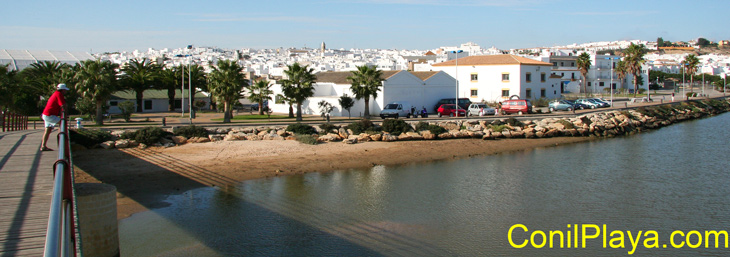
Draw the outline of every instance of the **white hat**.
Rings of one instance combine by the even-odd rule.
[[[65,85],[67,84],[61,83],[57,85],[57,90],[67,90],[68,92],[69,88]]]

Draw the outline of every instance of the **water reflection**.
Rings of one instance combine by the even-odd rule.
[[[625,255],[629,249],[603,249],[600,240],[589,241],[587,249],[513,249],[507,241],[507,231],[514,224],[521,223],[531,229],[569,231],[568,224],[606,224],[609,230],[657,230],[660,236],[660,243],[667,244],[669,234],[674,230],[722,230],[730,226],[730,209],[726,205],[729,193],[726,156],[730,153],[723,137],[710,128],[730,126],[730,114],[681,124],[634,136],[469,159],[392,167],[377,166],[371,169],[301,175],[242,182],[235,190],[197,189],[168,199],[172,206],[132,216],[120,222],[122,253],[136,256],[155,255],[237,256],[242,255],[352,255],[365,256],[382,255],[435,256],[515,255],[606,256]],[[723,249],[638,249],[635,255],[720,255]],[[525,233],[514,238],[520,240],[530,236]]]

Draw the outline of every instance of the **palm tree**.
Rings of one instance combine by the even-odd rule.
[[[178,82],[180,81],[179,77],[175,75],[179,73],[176,71],[176,67],[171,68],[167,68],[160,71],[160,76],[158,76],[156,84],[158,88],[167,91],[168,101],[168,111],[173,112],[175,109],[175,91],[179,86]]]
[[[27,81],[35,88],[40,91],[40,95],[49,95],[55,91],[57,83],[64,83],[68,82],[61,79],[63,71],[71,68],[68,64],[55,61],[44,61],[42,62],[34,63],[22,71],[23,76],[27,77]]]
[[[576,60],[577,67],[583,77],[583,90],[587,98],[588,95],[587,86],[586,87],[587,81],[587,74],[592,64],[591,61],[590,56],[588,53],[584,52],[578,56],[577,61]]]
[[[3,111],[13,106],[13,97],[18,90],[18,85],[16,82],[16,71],[10,71],[8,68],[9,64],[4,65],[0,65],[0,111]]]
[[[302,121],[302,115],[301,111],[303,102],[308,98],[314,95],[314,87],[313,85],[316,80],[316,76],[314,74],[314,69],[307,66],[309,65],[302,66],[298,63],[294,63],[293,65],[288,65],[288,70],[284,71],[284,73],[287,77],[287,79],[282,80],[282,88],[285,96],[294,100],[297,104],[296,121]]]
[[[625,79],[627,74],[626,69],[626,62],[625,62],[622,60],[618,62],[617,61],[616,65],[614,69],[614,73],[616,73],[618,79],[620,84],[619,88],[623,88],[623,84],[624,80]]]
[[[286,96],[282,94],[277,94],[276,98],[285,103],[288,104],[288,118],[292,118],[296,117],[294,116],[293,107],[292,107],[295,102],[293,99]]]
[[[354,94],[357,100],[364,99],[365,103],[364,118],[370,119],[369,104],[370,97],[377,98],[378,91],[381,90],[383,78],[382,77],[382,71],[378,70],[376,66],[370,66],[364,65],[362,66],[357,66],[357,71],[351,71],[352,75],[347,78],[351,81],[351,90]]]
[[[109,61],[93,60],[86,60],[81,62],[74,77],[77,81],[76,87],[79,92],[81,92],[82,96],[93,101],[96,105],[96,125],[103,125],[103,105],[119,87],[119,83],[117,77],[117,70],[120,66]]]
[[[686,71],[689,75],[690,73],[690,78],[691,92],[693,92],[694,85],[693,83],[693,79],[694,75],[698,68],[699,64],[699,60],[696,55],[692,54],[688,54],[685,58],[683,62],[686,67]]]
[[[224,103],[224,123],[230,123],[232,116],[232,107],[241,97],[242,89],[248,86],[248,82],[244,77],[242,72],[243,68],[234,61],[226,60],[220,60],[217,65],[213,67],[213,71],[209,74],[209,81],[208,85],[210,89],[210,93],[215,96],[215,98]]]
[[[264,115],[264,100],[271,100],[271,96],[273,93],[269,81],[265,80],[256,81],[249,89],[250,93],[248,97],[250,101],[258,103],[259,115]]]
[[[625,52],[625,56],[623,61],[626,62],[626,72],[633,75],[634,93],[635,98],[638,90],[638,85],[639,79],[637,78],[641,76],[641,66],[644,62],[644,56],[646,52],[644,45],[631,43],[631,45],[627,48]]]
[[[137,105],[136,112],[143,112],[143,95],[145,90],[153,88],[154,82],[159,82],[158,78],[161,72],[161,67],[151,62],[150,60],[145,58],[141,59],[133,59],[122,68],[121,83],[125,89],[133,90],[135,92]]]
[[[193,64],[185,69],[189,72],[185,75],[191,78],[186,80],[186,84],[188,82],[192,83],[192,92],[190,102],[194,104],[195,98],[195,93],[198,91],[195,89],[199,88],[204,91],[208,92],[207,79],[207,75],[205,72],[203,67],[197,64]]]

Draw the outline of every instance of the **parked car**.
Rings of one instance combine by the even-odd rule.
[[[589,100],[599,103],[601,106],[602,107],[610,107],[610,104],[606,100],[599,98],[589,98]]]
[[[527,113],[532,113],[532,105],[530,101],[525,99],[514,99],[512,100],[506,100],[502,102],[502,106],[501,106],[503,115],[504,114],[516,113],[520,115]]]
[[[470,104],[467,110],[467,115],[472,116],[478,116],[493,115],[497,112],[496,111],[495,109],[490,107],[485,104],[481,103],[474,103]]]
[[[553,112],[557,110],[566,111],[571,111],[575,110],[575,104],[566,100],[561,100],[557,101],[554,101],[549,103],[549,108],[550,112]]]
[[[573,104],[574,108],[574,110],[581,110],[585,109],[590,108],[590,107],[582,103],[579,103],[575,101],[571,100],[564,100],[566,101]]]
[[[437,108],[437,113],[438,117],[446,116],[453,117],[458,115],[459,116],[464,117],[466,114],[466,109],[458,108],[458,113],[456,107],[454,104],[443,104]]]
[[[397,118],[401,117],[405,117],[410,118],[412,115],[412,110],[413,106],[412,106],[407,102],[393,102],[386,105],[380,113],[380,117],[384,119],[387,117]]]
[[[466,110],[471,103],[471,101],[467,98],[459,98],[458,101],[459,107],[460,109],[464,109]],[[434,110],[438,111],[437,110],[441,105],[446,104],[454,104],[454,98],[446,98],[439,100],[437,104],[435,106]]]
[[[600,104],[590,101],[587,99],[579,99],[575,102],[583,104],[587,106],[591,109],[595,109],[596,108],[601,107]]]

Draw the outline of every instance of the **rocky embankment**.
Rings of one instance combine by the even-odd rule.
[[[460,138],[471,138],[489,140],[504,138],[584,137],[588,136],[607,137],[630,134],[649,129],[654,129],[682,121],[700,118],[730,111],[730,104],[727,99],[716,100],[689,101],[676,104],[668,104],[623,110],[617,110],[595,113],[569,118],[550,118],[520,121],[513,118],[500,119],[492,121],[473,120],[440,121],[427,124],[410,123],[411,131],[403,133],[376,132],[379,128],[362,133],[355,133],[345,126],[335,127],[327,131],[315,126],[316,133],[311,136],[318,142],[342,142],[350,144],[369,141],[383,141],[430,140]],[[286,127],[247,127],[213,128],[207,129],[208,137],[190,137],[174,136],[162,138],[158,144],[166,147],[189,143],[201,143],[214,141],[259,140],[296,140],[298,135],[286,130]],[[103,148],[115,148],[136,147],[140,145],[132,140],[119,139],[102,143]],[[418,130],[418,128],[425,128],[437,126],[444,129]],[[125,131],[113,131],[112,135],[118,137]],[[437,133],[432,131],[446,131]]]

